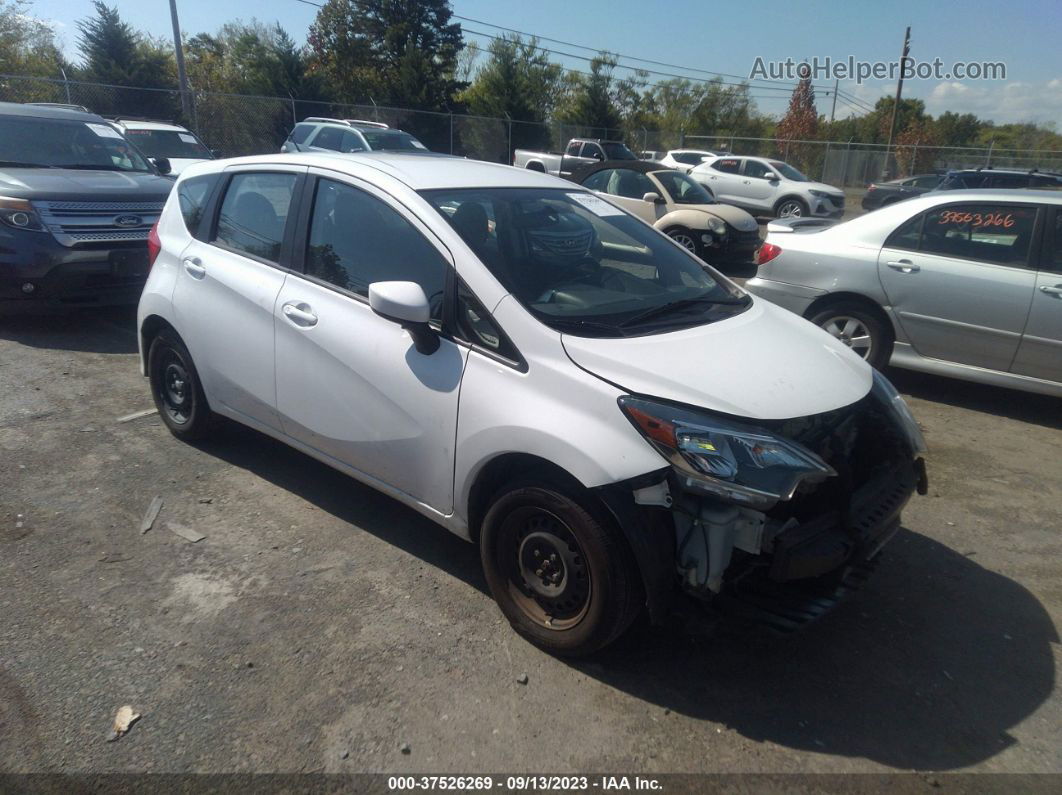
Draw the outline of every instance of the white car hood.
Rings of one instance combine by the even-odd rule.
[[[872,385],[872,368],[835,338],[794,314],[754,297],[752,306],[742,314],[710,324],[666,333],[627,338],[588,338],[562,334],[564,349],[576,365],[632,393],[665,399],[755,420],[776,420],[816,414],[846,406],[867,395]]]

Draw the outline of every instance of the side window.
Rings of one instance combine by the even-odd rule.
[[[696,153],[684,152],[686,153],[676,153],[673,157],[674,160],[680,163],[690,165],[695,165],[700,162],[703,156]]]
[[[940,207],[927,212],[921,242],[921,250],[925,252],[1007,265],[1020,266],[1027,263],[1037,215],[1037,207],[993,204],[966,204]]]
[[[1054,213],[1054,223],[1051,229],[1052,243],[1053,254],[1049,258],[1045,260],[1044,269],[1062,273],[1062,209],[1056,207]]]
[[[606,169],[593,174],[582,182],[583,187],[594,191],[607,192],[610,180],[615,171],[614,169]]]
[[[382,201],[353,186],[321,178],[316,188],[306,256],[306,273],[356,294],[367,297],[369,284],[379,281],[413,281],[421,286],[431,305],[433,320],[441,319],[448,263],[433,245],[401,215]]]
[[[342,145],[344,130],[337,127],[326,126],[321,128],[316,136],[311,143],[312,146],[318,147],[335,151],[339,151]]]
[[[650,179],[645,175],[629,169],[614,169],[607,190],[609,194],[627,198],[641,200],[646,192],[659,192]]]
[[[916,251],[918,248],[924,216],[924,212],[915,216],[898,227],[885,241],[884,247]]]
[[[940,184],[941,178],[938,176],[926,176],[914,179],[912,182],[915,187],[922,188],[932,189],[936,187]]]
[[[735,174],[739,172],[740,160],[728,158],[729,159],[719,159],[712,163],[711,167],[716,170],[725,173],[730,173]]]
[[[514,362],[518,362],[521,358],[512,343],[496,325],[490,315],[463,282],[459,282],[457,299],[458,311],[457,324],[461,337],[474,344]]]
[[[1024,175],[996,175],[989,178],[987,188],[1013,189],[1024,188],[1028,186],[1029,178]]]
[[[569,144],[565,153],[568,156],[578,156],[582,145],[580,141],[571,141]]]
[[[755,160],[746,160],[744,172],[745,176],[756,178],[764,178],[773,173],[767,165]]]
[[[220,176],[216,173],[196,177],[192,177],[182,180],[177,188],[179,206],[187,229],[191,235],[196,236],[208,200],[212,191]]]
[[[587,158],[595,158],[599,160],[604,160],[605,158],[602,148],[598,144],[591,142],[587,142],[583,144],[582,153],[582,157]]]
[[[288,139],[297,144],[303,144],[307,139],[313,130],[313,126],[308,124],[297,124],[290,135]]]
[[[1035,189],[1053,189],[1057,190],[1062,189],[1062,178],[1048,175],[1032,175],[1030,182],[1030,186]]]
[[[345,153],[349,153],[363,151],[367,150],[361,139],[357,134],[351,131],[342,131],[342,141],[340,151]]]
[[[233,249],[273,262],[279,260],[286,222],[297,179],[296,174],[274,173],[245,173],[234,174],[229,184],[220,210],[215,241]]]

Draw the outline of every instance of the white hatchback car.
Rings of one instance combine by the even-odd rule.
[[[728,155],[705,159],[690,171],[690,176],[703,185],[718,201],[742,207],[755,215],[767,215],[781,218],[809,216],[840,219],[844,212],[845,195],[843,191],[830,185],[812,180],[791,165],[775,159]]]
[[[353,155],[270,155],[193,166],[179,180],[150,239],[153,267],[138,310],[141,364],[164,422],[179,439],[207,434],[214,413],[244,423],[387,493],[479,546],[487,581],[506,618],[526,637],[557,654],[587,654],[616,638],[645,607],[656,621],[678,606],[742,600],[775,627],[789,627],[819,613],[866,572],[867,562],[898,528],[900,509],[925,479],[922,436],[895,390],[843,344],[781,308],[752,297],[662,234],[587,190],[544,174],[444,156],[378,153]]]

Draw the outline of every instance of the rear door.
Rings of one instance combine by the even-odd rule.
[[[274,362],[273,308],[291,263],[294,200],[306,174],[305,166],[239,166],[227,170],[213,207],[209,228],[201,241],[195,238],[183,253],[172,298],[178,327],[193,357],[209,400],[215,409],[250,423],[279,429],[275,408],[276,397]]]
[[[1062,383],[1062,207],[1050,207],[1044,238],[1044,245],[1027,325],[1011,370],[1015,373]]]
[[[745,178],[740,175],[741,158],[720,158],[713,161],[707,168],[698,167],[692,175],[696,179],[707,187],[717,200],[724,202],[739,203],[743,202],[740,192],[740,183]]]
[[[941,205],[911,218],[891,234],[879,255],[878,276],[902,327],[916,351],[924,356],[1006,372],[1013,362],[1030,309],[1037,274],[1030,263],[1040,210],[1037,205],[999,202],[970,202]]]
[[[307,185],[296,245],[303,273],[289,275],[274,307],[277,403],[285,433],[311,448],[366,475],[382,487],[397,490],[444,514],[453,511],[453,470],[459,388],[468,349],[442,337],[438,350],[428,356],[417,351],[407,331],[373,313],[366,300],[370,283],[381,281],[414,281],[422,287],[432,306],[432,324],[441,328],[444,308],[455,286],[451,253],[407,209],[373,186],[348,176],[319,170]]]

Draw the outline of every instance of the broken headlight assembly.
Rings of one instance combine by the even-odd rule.
[[[904,399],[887,378],[875,369],[873,373],[873,384],[871,392],[884,406],[900,428],[911,447],[912,454],[916,457],[927,455],[927,447],[924,437],[918,424]]]
[[[790,500],[803,482],[818,482],[837,473],[816,454],[800,445],[763,429],[713,415],[709,413],[633,396],[622,396],[618,401],[623,412],[649,443],[669,461],[687,489],[717,496],[735,503],[765,510],[781,500]]]

